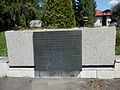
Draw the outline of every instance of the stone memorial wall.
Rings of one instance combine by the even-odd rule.
[[[66,77],[69,73],[73,73],[71,75],[75,74],[77,71],[77,76],[80,71],[82,76],[84,76],[86,72],[83,71],[81,73],[82,68],[82,66],[114,66],[115,54],[115,45],[116,31],[115,27],[99,27],[97,28],[87,28],[67,29],[51,29],[39,30],[27,31],[29,30],[21,31],[8,31],[5,33],[6,35],[9,63],[10,69],[10,73],[11,75],[15,75],[17,69],[17,73],[21,73],[25,70],[25,75],[28,75],[28,73],[31,73],[31,76],[35,75],[34,71],[38,73],[38,74],[47,75],[49,76],[52,71],[52,73],[57,72],[53,75],[61,75],[65,74]],[[62,74],[57,74],[57,73],[61,73],[62,71]],[[113,71],[110,72],[114,73]]]

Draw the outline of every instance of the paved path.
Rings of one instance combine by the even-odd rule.
[[[72,78],[11,78],[3,77],[5,78],[0,78],[0,90],[120,90],[120,79],[104,80],[92,79],[88,79]]]

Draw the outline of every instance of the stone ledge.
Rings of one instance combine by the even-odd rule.
[[[0,57],[0,63],[7,63],[8,61],[8,57]]]
[[[115,55],[115,61],[120,61],[120,55]]]
[[[14,77],[35,77],[35,73],[34,68],[9,68],[9,75],[7,76]]]
[[[98,73],[94,70],[90,70],[92,71],[81,71],[80,74],[80,78],[97,78],[96,73]]]
[[[114,71],[106,71],[108,70],[104,71],[99,70],[97,73],[97,78],[100,79],[114,79]]]
[[[115,60],[115,63],[120,63],[120,60]]]
[[[93,78],[106,79],[113,79],[114,77],[114,68],[82,68],[82,70],[80,74],[80,78]]]
[[[115,64],[115,72],[114,70],[115,74],[115,78],[120,78],[120,62],[116,61]]]
[[[0,77],[4,75],[8,75],[8,70],[9,68],[8,63],[4,62],[1,63],[0,61]]]

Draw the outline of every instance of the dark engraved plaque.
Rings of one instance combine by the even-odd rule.
[[[54,71],[63,70],[70,71],[77,70],[81,70],[82,63],[81,42],[81,32],[80,30],[76,30],[74,31],[52,31],[38,32],[34,32],[33,35],[34,54],[35,66],[36,68],[34,69],[41,71]]]

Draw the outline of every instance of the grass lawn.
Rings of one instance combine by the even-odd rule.
[[[4,32],[0,32],[0,56],[7,56],[7,52],[6,43],[5,36]]]
[[[120,55],[120,28],[117,28],[116,37],[116,44],[115,53],[116,55]]]

